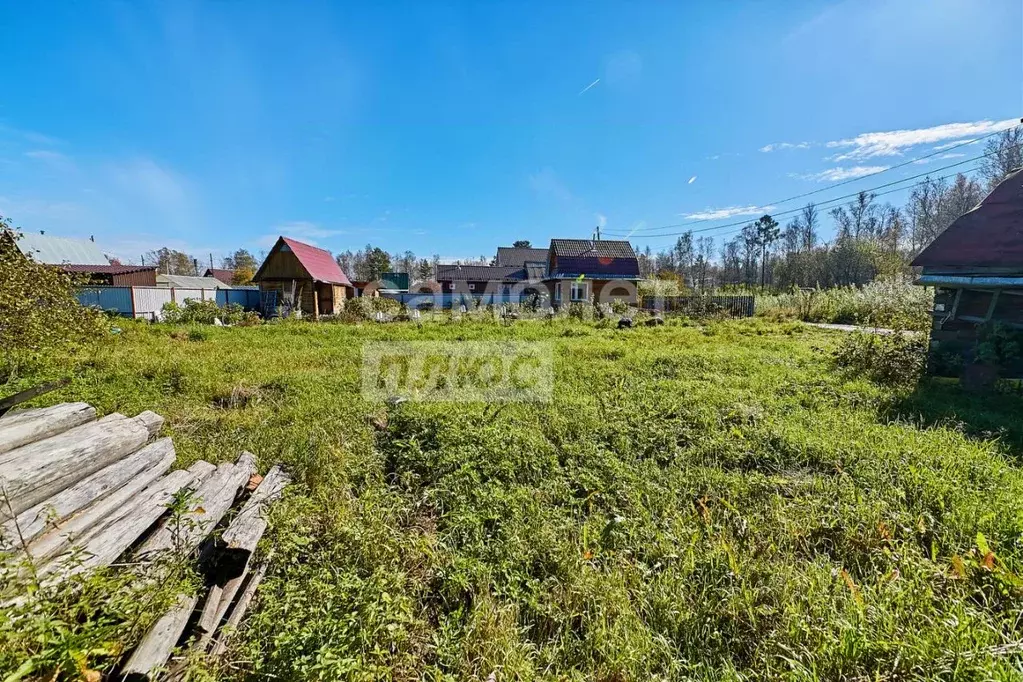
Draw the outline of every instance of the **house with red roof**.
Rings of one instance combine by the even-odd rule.
[[[316,317],[322,315],[339,313],[343,309],[346,299],[354,295],[353,285],[329,251],[289,238],[280,236],[253,277],[253,283],[260,287],[263,315],[299,313]]]
[[[912,265],[921,268],[922,272],[916,283],[936,288],[931,336],[932,356],[960,356],[968,363],[985,358],[977,357],[988,332],[996,323],[1005,329],[1023,331],[1023,169],[1016,169],[994,188],[982,202],[956,220],[912,261]],[[1015,358],[1015,376],[1023,375],[1023,358]]]

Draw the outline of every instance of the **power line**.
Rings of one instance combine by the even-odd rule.
[[[919,178],[928,176],[935,172],[946,170],[982,159],[999,153],[996,151],[937,168],[926,172],[859,191],[820,202],[816,206],[822,206],[858,196],[862,192],[872,193],[876,190],[883,189]],[[749,218],[706,228],[676,232],[661,232],[654,234],[635,235],[635,233],[607,232],[616,236],[633,237],[640,239],[672,236],[676,236],[690,232],[696,233],[712,231],[746,224],[750,222]],[[651,230],[658,230],[684,227],[707,221],[693,221],[685,223],[665,225],[646,229]],[[771,213],[772,216],[782,216],[800,212],[803,208],[797,208]],[[1011,149],[1023,146],[1023,142],[1006,148]]]
[[[1006,128],[974,139],[965,141],[948,148],[934,151],[929,154],[911,159],[899,164],[861,176],[842,181],[814,190],[776,201],[756,204],[760,206],[774,206],[821,193],[829,190],[910,165],[942,153],[948,153],[955,149],[975,143],[1002,133],[1012,128]],[[648,228],[641,228],[630,233],[616,232],[609,232],[605,233],[621,236],[631,236],[637,232],[648,232],[656,230],[683,227],[702,223],[714,220],[713,218],[702,218],[680,223]],[[938,171],[959,165],[991,155],[990,153],[984,155],[936,169]],[[906,181],[925,174],[903,179],[899,182]],[[723,225],[719,227],[727,227],[732,225]],[[884,187],[889,185],[880,185]]]
[[[871,192],[876,197],[884,196],[888,194],[905,190],[925,184],[928,180],[925,180],[906,187],[900,187],[881,192],[875,193]],[[716,235],[714,236],[724,237],[739,233],[751,221],[743,221],[743,226],[737,229]],[[945,180],[959,175],[962,171],[955,172],[939,177],[933,179],[934,182]],[[834,202],[848,197],[841,198],[827,201],[816,205],[818,206]],[[652,235],[653,237],[672,236],[681,235],[685,232],[668,235]],[[966,170],[966,172],[972,172],[978,170],[979,166]],[[695,230],[692,232],[705,231],[707,230]],[[803,209],[796,209],[797,212]],[[728,226],[718,226],[722,228]],[[773,215],[781,215],[780,213]]]

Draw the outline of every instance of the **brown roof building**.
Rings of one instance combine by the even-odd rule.
[[[923,268],[917,284],[936,287],[931,336],[932,356],[958,355],[971,362],[989,327],[996,323],[1010,329],[1023,330],[1023,168],[1011,173],[977,206],[956,220],[912,261],[912,265]],[[1023,372],[1023,365],[1015,370]]]
[[[120,265],[98,265],[62,264],[55,267],[66,272],[88,278],[88,284],[119,286],[156,286],[156,266]]]
[[[345,300],[354,294],[353,286],[329,251],[282,236],[276,242],[252,280],[260,289],[264,314],[269,315],[281,310],[286,313],[296,311],[316,317],[325,314],[337,314],[344,306]]]

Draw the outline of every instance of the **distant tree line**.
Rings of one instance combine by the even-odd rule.
[[[769,214],[743,227],[736,236],[724,241],[715,255],[715,240],[708,236],[697,236],[691,231],[679,236],[672,248],[654,252],[648,247],[639,254],[641,271],[645,277],[681,278],[690,289],[706,289],[731,285],[747,287],[827,287],[841,285],[862,285],[881,276],[908,272],[911,259],[959,217],[977,205],[1010,171],[1023,165],[1023,127],[1015,127],[988,141],[977,180],[960,173],[952,181],[928,178],[914,187],[903,207],[878,203],[875,193],[861,192],[847,204],[828,211],[836,232],[830,241],[821,240],[822,214],[817,206],[810,202],[782,228]]]

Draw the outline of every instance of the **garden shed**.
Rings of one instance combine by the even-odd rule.
[[[263,303],[264,314],[280,309],[286,313],[297,310],[304,315],[318,316],[340,312],[347,298],[355,294],[353,285],[329,252],[320,248],[281,236],[270,251],[253,278],[253,282],[259,286]]]
[[[976,356],[996,326],[1009,333],[1020,334],[1023,329],[1023,169],[1016,169],[994,188],[982,202],[955,221],[913,260],[912,265],[923,268],[916,284],[936,287],[930,336],[932,356],[957,356],[969,363],[986,358]],[[998,362],[1017,375],[1023,369],[1018,358],[988,358],[987,362]]]

